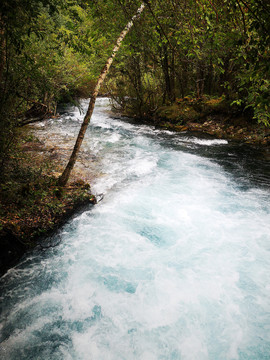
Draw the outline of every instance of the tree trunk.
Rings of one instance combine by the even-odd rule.
[[[5,28],[5,22],[4,22],[2,14],[0,12],[0,89],[2,93],[3,91],[2,85],[3,81],[3,75],[6,62],[6,42],[5,35],[6,37]]]
[[[112,54],[108,59],[99,77],[93,92],[88,108],[87,112],[85,116],[82,124],[74,147],[68,163],[64,171],[60,177],[59,176],[58,182],[60,186],[65,186],[68,181],[71,172],[73,168],[77,158],[84,136],[92,115],[94,108],[97,96],[99,92],[101,86],[109,70],[114,58],[120,47],[123,40],[132,27],[135,20],[140,17],[140,16],[145,6],[143,2],[139,8],[138,8],[137,12],[121,33],[119,37],[116,42],[116,44],[113,49]]]
[[[171,61],[171,69],[170,73],[171,87],[171,101],[174,102],[175,102],[176,98],[176,94],[175,77],[176,76],[175,69],[175,52],[176,51],[172,50]]]
[[[164,98],[166,101],[166,97],[170,102],[172,99],[172,95],[171,82],[169,68],[168,49],[167,45],[163,44],[162,47],[163,52],[162,57],[162,67],[164,76],[165,86],[165,94]]]

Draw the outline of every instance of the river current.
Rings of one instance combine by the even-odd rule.
[[[255,149],[212,138],[199,138],[189,134],[178,134],[113,118],[108,111],[108,99],[99,99],[82,149],[90,153],[96,176],[92,186],[93,193],[104,193],[104,199],[97,205],[86,209],[68,222],[50,241],[61,244],[45,251],[37,249],[27,254],[18,265],[8,271],[0,280],[1,291],[0,326],[0,358],[4,360],[72,360],[181,360],[270,360],[270,175],[269,164],[261,158]],[[66,136],[76,136],[83,114],[72,108],[59,119],[49,121],[48,126]],[[88,103],[82,102],[85,109]]]

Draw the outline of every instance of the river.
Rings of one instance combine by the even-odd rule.
[[[108,99],[99,99],[82,150],[91,154],[88,166],[95,169],[95,178],[92,182],[92,191],[104,194],[104,199],[96,206],[90,207],[70,220],[50,241],[60,244],[43,252],[38,248],[27,254],[18,265],[11,269],[1,278],[0,339],[0,358],[4,360],[61,360],[121,360],[162,360],[265,360],[270,358],[270,173],[269,162],[264,161],[257,150],[218,139],[196,137],[190,134],[178,134],[113,118],[110,113]],[[48,121],[48,131],[55,131],[69,138],[75,136],[83,116],[78,110],[72,108],[59,119]]]

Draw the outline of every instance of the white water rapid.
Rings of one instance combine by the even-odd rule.
[[[0,328],[0,358],[4,360],[181,360],[270,360],[270,216],[269,165],[256,155],[256,151],[221,140],[195,137],[188,134],[176,134],[112,118],[108,112],[108,100],[99,98],[85,142],[83,151],[91,153],[97,176],[92,186],[94,193],[105,193],[104,200],[75,217],[55,235],[52,241],[62,240],[59,246],[43,251],[38,249],[28,254],[0,280],[1,291]],[[46,126],[70,137],[76,134],[83,115],[72,109],[59,120],[50,120]]]

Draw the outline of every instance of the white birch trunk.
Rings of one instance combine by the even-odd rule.
[[[122,32],[117,40],[112,52],[111,56],[108,58],[106,63],[99,77],[93,92],[88,108],[87,112],[85,116],[82,124],[74,147],[68,163],[64,171],[60,177],[59,176],[58,182],[60,186],[65,186],[68,181],[71,172],[73,168],[77,158],[78,153],[85,135],[86,130],[91,119],[95,104],[97,96],[99,92],[101,86],[109,70],[114,58],[120,47],[123,40],[132,27],[135,20],[139,18],[145,6],[144,4],[141,4],[136,13],[131,20],[126,26]]]

